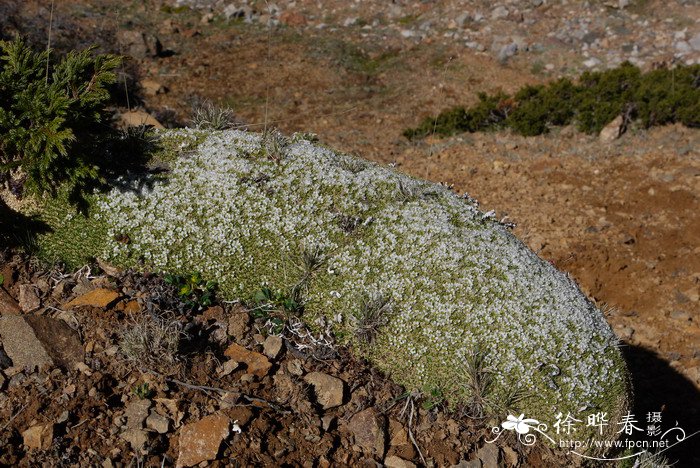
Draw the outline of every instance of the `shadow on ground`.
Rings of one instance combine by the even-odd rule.
[[[700,393],[693,383],[670,366],[668,362],[658,357],[655,353],[638,346],[626,345],[623,349],[632,377],[634,392],[634,407],[632,412],[638,422],[637,426],[646,430],[648,425],[647,419],[648,413],[661,412],[661,433],[677,425],[685,431],[685,435],[689,436],[700,429]],[[700,433],[662,453],[672,462],[676,462],[676,467],[700,467]],[[680,431],[674,430],[667,435],[669,446],[677,442],[676,435],[680,435]],[[637,439],[651,441],[660,437],[651,437],[640,432]],[[658,451],[652,448],[652,452]]]

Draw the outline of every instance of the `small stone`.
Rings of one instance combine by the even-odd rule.
[[[53,440],[54,424],[43,424],[41,425],[36,425],[31,427],[22,433],[24,445],[31,449],[47,450],[47,449],[51,448]]]
[[[269,371],[272,365],[266,357],[259,353],[251,351],[235,343],[232,344],[225,350],[224,355],[232,359],[237,362],[246,364],[248,372],[258,377],[264,377]]]
[[[28,284],[24,284],[19,286],[19,305],[22,311],[26,313],[30,313],[38,310],[41,306],[41,301],[39,297],[37,289],[34,285]]]
[[[221,376],[225,376],[229,375],[235,370],[239,367],[239,363],[234,360],[230,359],[223,363],[223,364],[220,369],[219,374]]]
[[[292,375],[298,376],[302,376],[304,373],[303,367],[301,361],[300,361],[296,359],[295,360],[289,361],[287,363],[287,371]]]
[[[386,424],[383,415],[379,414],[372,408],[368,408],[352,416],[348,424],[348,430],[353,434],[356,444],[361,447],[366,451],[381,456],[385,453],[385,428]]]
[[[605,126],[601,131],[599,135],[599,140],[602,142],[611,142],[615,140],[621,136],[623,128],[623,117],[619,114],[615,119]]]
[[[700,52],[700,33],[697,33],[687,42],[690,47],[695,51]]]
[[[140,86],[144,93],[149,96],[155,96],[159,94],[163,94],[166,92],[166,88],[163,85],[156,81],[147,79],[140,82]]]
[[[144,33],[132,30],[123,30],[117,33],[117,39],[124,51],[129,55],[135,58],[140,59],[150,57],[155,57],[161,54],[163,50],[162,45],[157,37],[152,34]]]
[[[162,129],[164,128],[162,124],[149,114],[143,111],[133,110],[134,111],[125,112],[120,115],[120,119],[123,126],[130,127],[147,126],[151,126],[157,129]]]
[[[179,443],[179,453],[176,467],[190,467],[216,458],[222,442],[229,436],[230,419],[226,416],[222,414],[214,414],[206,417],[196,422],[184,425],[180,432]]]
[[[494,19],[499,19],[506,18],[509,14],[509,12],[507,8],[503,6],[498,6],[492,11],[491,18]]]
[[[515,55],[519,51],[518,45],[514,42],[506,45],[501,48],[498,54],[498,60],[501,62],[505,62],[509,58]]]
[[[324,410],[342,405],[344,394],[344,383],[342,380],[320,372],[311,372],[303,378],[309,384],[313,385],[317,401],[321,405]]]
[[[599,59],[595,58],[589,58],[583,62],[583,65],[588,68],[593,68],[598,66],[602,63]]]
[[[21,313],[21,309],[17,303],[4,289],[5,288],[0,287],[0,315],[17,315]]]
[[[148,416],[152,404],[150,400],[146,399],[133,400],[126,408],[124,415],[127,420],[126,426],[131,429],[138,428],[143,428],[145,422]]]
[[[297,27],[306,25],[307,22],[305,17],[300,13],[292,11],[287,10],[282,13],[279,17],[280,23],[289,26]]]
[[[487,444],[482,447],[478,450],[476,456],[481,462],[483,468],[498,468],[499,466],[500,452],[499,447],[493,444]]]
[[[534,7],[538,7],[542,5],[543,4],[543,0],[530,0],[530,4]]]
[[[90,367],[86,364],[83,362],[79,362],[75,364],[74,368],[78,371],[87,376],[91,376],[92,375],[92,371]]]
[[[70,301],[62,307],[65,309],[69,309],[77,307],[88,306],[99,308],[105,308],[117,301],[119,298],[119,294],[115,291],[110,290],[103,288],[96,288]]]
[[[120,436],[121,438],[129,443],[134,451],[139,452],[143,449],[148,441],[148,434],[145,430],[137,428],[130,428],[121,433]]]
[[[155,431],[160,434],[164,434],[168,432],[170,426],[170,422],[169,418],[152,411],[146,419],[145,423],[147,428]]]
[[[384,463],[385,467],[390,468],[416,468],[415,464],[411,462],[394,455],[385,458]]]
[[[273,335],[269,335],[265,340],[263,344],[263,353],[271,359],[277,358],[281,351],[283,345],[283,341],[281,337]]]
[[[519,456],[517,452],[508,446],[504,445],[502,448],[503,455],[504,460],[503,461],[506,466],[511,467],[515,467],[520,466],[519,461]]]
[[[33,369],[53,366],[54,362],[32,328],[23,316],[13,315],[0,316],[0,340],[7,355],[12,360],[13,366],[23,368]]]
[[[250,320],[248,313],[241,309],[236,309],[233,313],[229,319],[228,324],[228,335],[233,337],[238,341],[242,341],[249,329],[248,325]]]

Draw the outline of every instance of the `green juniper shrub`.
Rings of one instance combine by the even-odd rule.
[[[499,91],[493,95],[478,93],[479,102],[473,108],[456,107],[441,113],[436,117],[426,117],[416,129],[407,129],[403,135],[409,139],[423,138],[430,135],[448,136],[463,132],[474,132],[499,128],[503,124],[512,108],[512,103],[509,96]]]
[[[457,107],[445,111],[434,117],[425,118],[417,127],[404,131],[404,136],[410,139],[421,138],[432,134],[447,136],[463,132],[472,132],[497,129],[507,127],[522,135],[533,136],[548,132],[551,127],[575,123],[581,131],[591,134],[597,133],[617,116],[624,115],[628,122],[637,118],[645,128],[678,122],[690,127],[700,127],[700,65],[654,70],[644,74],[635,65],[625,63],[614,69],[584,73],[576,83],[564,78],[545,85],[525,86],[511,96],[500,91],[491,95],[479,94],[479,102],[471,108]]]
[[[635,100],[635,95],[640,83],[641,71],[635,66],[627,62],[614,69],[600,72],[585,72],[581,77],[579,82],[577,123],[579,130],[590,134],[599,132],[610,122],[624,111],[626,105],[631,105]]]
[[[13,41],[0,41],[0,155],[0,177],[7,182],[20,173],[22,189],[34,194],[50,193],[55,195],[60,185],[73,192],[79,192],[100,178],[99,161],[94,152],[80,149],[87,146],[95,133],[101,130],[100,124],[104,118],[104,107],[109,98],[108,86],[116,80],[115,70],[122,60],[113,55],[94,55],[94,48],[70,52],[57,63],[49,63],[50,51],[36,52],[18,38]]]
[[[508,118],[507,126],[514,129],[517,133],[527,136],[533,136],[548,132],[550,126],[559,126],[568,125],[572,120],[575,114],[575,105],[577,94],[574,84],[569,79],[560,79],[547,86],[542,85],[534,86],[525,86],[514,97],[516,104]]]
[[[680,122],[689,127],[700,127],[700,66],[681,67],[671,70],[658,69],[643,75],[635,97],[638,117],[645,128],[676,122]]]

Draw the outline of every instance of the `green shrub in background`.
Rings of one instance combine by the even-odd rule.
[[[99,177],[99,163],[93,152],[87,149],[94,134],[100,130],[98,126],[103,119],[104,107],[109,98],[108,86],[116,80],[115,69],[122,63],[119,57],[111,55],[93,55],[94,48],[69,53],[57,63],[49,63],[50,51],[35,52],[19,38],[12,41],[0,41],[0,152],[0,180],[9,181],[13,174],[20,174],[22,189],[34,194],[50,193],[55,194],[58,187],[64,184],[74,195]]]
[[[492,95],[479,94],[479,102],[471,108],[458,107],[447,110],[434,117],[425,118],[418,127],[406,130],[403,135],[410,139],[421,138],[432,134],[446,136],[462,132],[494,130],[507,127],[524,136],[533,136],[545,133],[552,127],[575,123],[580,131],[591,134],[597,133],[618,115],[623,115],[629,120],[638,120],[644,128],[678,122],[690,127],[700,127],[700,65],[682,66],[671,69],[657,69],[644,74],[635,66],[628,62],[614,69],[597,72],[585,72],[577,83],[565,78],[543,85],[525,86],[512,96],[500,91]]]

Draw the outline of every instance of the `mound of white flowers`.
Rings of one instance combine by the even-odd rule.
[[[96,256],[119,266],[177,273],[201,272],[204,278],[218,281],[223,297],[248,299],[264,286],[284,294],[298,294],[304,302],[304,319],[311,324],[328,323],[340,341],[348,342],[405,387],[444,396],[453,403],[465,403],[472,414],[519,411],[539,420],[553,420],[556,413],[606,412],[611,420],[627,409],[627,373],[615,336],[599,311],[586,298],[572,280],[532,252],[497,221],[479,211],[474,201],[457,195],[444,186],[415,179],[389,168],[337,153],[298,136],[287,139],[275,134],[179,130],[160,133],[170,166],[167,176],[153,182],[123,181],[109,193],[94,196],[89,220],[63,209],[47,214],[55,231],[41,241],[46,250],[75,261],[77,256]]]

